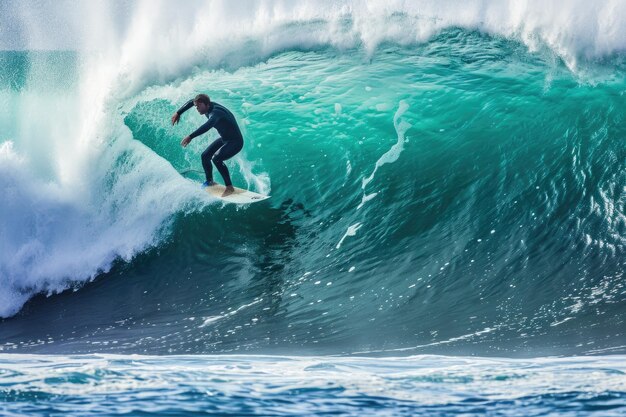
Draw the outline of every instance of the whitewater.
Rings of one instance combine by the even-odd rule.
[[[623,415],[626,411],[624,356],[626,349],[626,213],[626,2],[454,1],[190,1],[180,5],[163,1],[9,1],[0,2],[0,369],[2,412],[12,414],[141,415],[311,415],[334,412],[340,415]],[[201,193],[201,153],[218,134],[212,130],[182,149],[179,141],[205,121],[193,111],[187,112],[176,127],[170,124],[172,112],[200,92],[232,110],[244,135],[244,150],[227,163],[235,185],[273,196],[269,200],[246,206],[227,205]]]

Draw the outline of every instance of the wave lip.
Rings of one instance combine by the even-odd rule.
[[[225,0],[213,1],[210,8],[202,1],[187,1],[184,8],[162,1],[117,2],[95,1],[76,6],[72,1],[38,1],[4,2],[0,8],[0,27],[12,27],[12,31],[0,41],[0,50],[62,50],[105,51],[117,57],[119,68],[132,83],[149,76],[161,79],[174,77],[202,63],[220,67],[227,63],[238,65],[267,57],[284,50],[331,46],[343,49],[361,46],[370,51],[387,42],[405,45],[424,42],[443,30],[453,28],[476,30],[521,41],[533,51],[547,46],[564,60],[572,69],[576,69],[579,62],[606,58],[626,51],[626,4],[619,0],[601,0],[593,2],[574,0],[566,2],[533,0],[521,1],[497,1],[475,0],[441,2],[433,0],[416,2],[397,0],[364,2],[355,0],[332,1],[302,0],[296,3],[284,0],[246,2],[244,8]]]

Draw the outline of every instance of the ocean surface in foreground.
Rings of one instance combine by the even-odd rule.
[[[589,357],[510,359],[434,356],[427,355],[398,358],[243,356],[210,356],[70,355],[66,356],[2,354],[0,358],[0,414],[4,416],[189,416],[204,415],[243,416],[298,416],[321,415],[348,416],[450,416],[458,415],[525,416],[626,416],[626,357],[621,355]]]

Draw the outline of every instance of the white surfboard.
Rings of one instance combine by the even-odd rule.
[[[215,184],[204,188],[205,191],[212,196],[226,202],[240,204],[248,204],[258,202],[270,198],[270,196],[257,193],[252,191],[246,190],[236,187],[234,187],[235,191],[227,196],[224,196],[225,186],[221,184]]]

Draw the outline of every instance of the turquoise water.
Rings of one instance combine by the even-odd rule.
[[[624,413],[625,294],[624,277],[626,237],[626,72],[621,4],[573,5],[565,11],[530,3],[520,10],[497,3],[466,2],[452,9],[431,3],[276,2],[250,2],[244,11],[219,1],[210,12],[197,2],[175,11],[172,5],[120,2],[120,9],[98,2],[75,9],[69,3],[41,4],[36,13],[16,1],[0,5],[0,23],[16,29],[0,42],[0,305],[1,394],[8,413],[62,413],[70,402],[78,415],[206,412],[239,415],[303,415],[335,411],[341,415],[399,415],[460,414],[527,415]],[[200,91],[233,111],[244,133],[245,149],[228,163],[235,185],[271,195],[269,200],[247,206],[223,205],[200,192],[201,153],[217,134],[210,131],[183,150],[179,141],[204,121],[190,110],[176,127],[170,124],[171,113]],[[163,379],[165,385],[153,392],[141,384]],[[66,32],[58,32],[56,19],[66,22]],[[223,375],[232,365],[243,373]],[[589,28],[578,18],[588,15]]]

